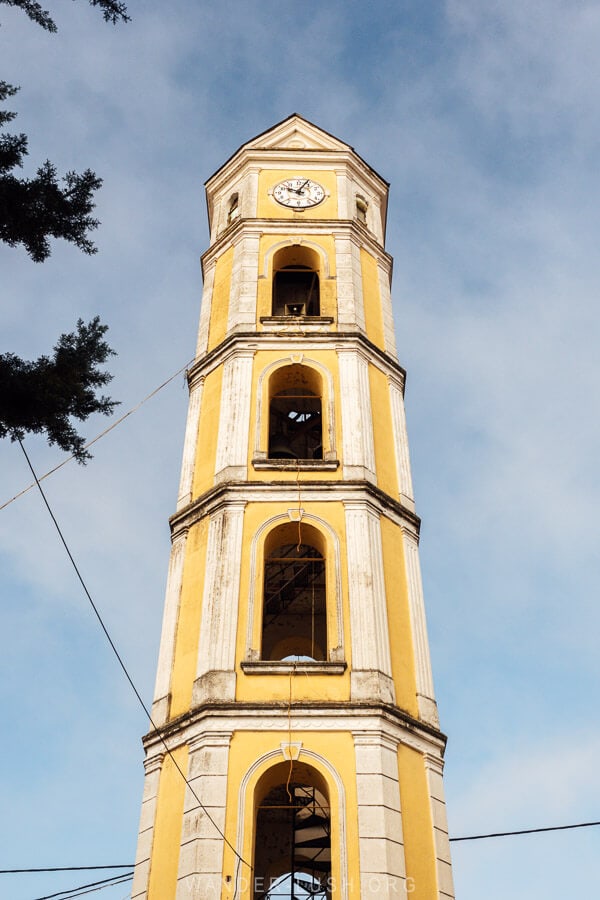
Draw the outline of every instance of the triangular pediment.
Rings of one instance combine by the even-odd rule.
[[[308,121],[298,114],[293,114],[287,118],[243,145],[243,149],[275,150],[346,151],[350,149],[349,145],[341,141]]]

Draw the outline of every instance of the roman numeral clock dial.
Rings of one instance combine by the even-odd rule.
[[[299,176],[286,179],[274,186],[273,195],[276,201],[283,206],[294,209],[303,210],[317,205],[323,201],[325,197],[325,191],[323,187],[316,182],[304,177]]]

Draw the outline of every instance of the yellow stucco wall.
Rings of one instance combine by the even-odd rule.
[[[366,330],[368,338],[378,347],[385,349],[384,338],[382,306],[380,293],[377,260],[366,250],[362,247],[360,253],[363,287],[363,299]]]
[[[230,295],[231,277],[233,264],[234,248],[229,246],[217,260],[216,265],[211,305],[208,346],[209,350],[218,345],[224,338],[226,334]]]
[[[258,218],[271,218],[300,220],[304,218],[317,219],[328,219],[337,218],[337,180],[334,171],[318,170],[304,168],[292,171],[288,168],[284,169],[262,169],[259,175],[259,182],[257,212]],[[293,210],[279,204],[269,193],[277,183],[294,176],[302,176],[318,183],[326,190],[326,198],[318,205],[303,211]]]
[[[421,753],[405,745],[400,745],[398,749],[398,765],[407,879],[407,887],[411,900],[431,900],[438,897],[436,862],[430,802],[424,759]]]
[[[185,787],[185,782],[175,764],[185,773],[187,769],[187,746],[182,746],[173,751],[173,760],[169,755],[165,756],[160,777],[154,831],[148,891],[148,900],[174,900],[176,893]]]
[[[174,718],[188,711],[191,705],[193,683],[196,676],[201,617],[208,529],[209,519],[204,518],[191,528],[187,540],[176,634],[174,660],[171,678],[171,692],[170,717]]]
[[[392,497],[398,498],[398,483],[391,414],[389,387],[386,375],[374,365],[369,364],[369,372],[376,470],[378,486]]]
[[[384,572],[391,654],[392,669],[397,705],[411,715],[418,718],[418,709],[416,691],[414,652],[412,639],[407,584],[401,531],[398,526],[383,516],[381,520],[381,526]]]
[[[223,369],[219,367],[208,374],[204,382],[199,422],[199,435],[195,463],[192,496],[192,501],[213,486],[216,462],[216,455],[220,409]]]

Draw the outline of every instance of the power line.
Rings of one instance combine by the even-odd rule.
[[[557,826],[551,826],[520,830],[448,838],[452,842],[471,841],[492,838],[557,831],[568,830],[596,826],[600,826],[600,821],[593,821]],[[62,871],[82,871],[104,869],[130,869],[135,864],[104,865],[66,867],[0,869],[0,874],[42,873]]]
[[[600,826],[600,821],[588,822],[557,826],[552,826],[503,832],[476,835],[448,838],[452,842],[469,841],[510,836],[547,832],[558,831],[573,829],[596,826]]]
[[[182,770],[158,728],[131,677],[112,639],[82,576],[42,488],[22,441],[18,439],[19,443],[43,500],[82,587],[111,648],[129,684],[168,756],[190,790],[198,805],[219,834],[237,857],[252,870],[252,866],[240,856],[236,849],[219,827],[198,796]]]
[[[58,872],[69,871],[109,870],[114,869],[131,869],[134,864],[103,865],[64,867],[27,868],[7,869],[0,869],[0,874],[38,873]]]
[[[119,425],[178,376],[189,369],[194,360],[191,360],[151,392],[128,411],[121,416],[105,429],[88,442],[82,446],[83,451],[87,449]],[[60,463],[38,478],[40,482],[49,477],[76,457],[72,455],[67,457]],[[0,511],[25,494],[30,490],[36,486],[36,481],[34,481],[0,506]]]
[[[126,875],[120,874],[107,879],[78,886],[74,888],[61,891],[41,897],[35,898],[35,900],[67,900],[110,887],[125,883],[133,878],[133,872],[130,872]]]

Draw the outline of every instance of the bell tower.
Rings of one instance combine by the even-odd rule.
[[[444,735],[440,732],[432,682],[418,554],[419,520],[414,509],[403,398],[405,373],[397,360],[390,290],[392,261],[384,248],[388,185],[351,147],[295,114],[242,146],[206,183],[211,243],[202,260],[204,283],[196,359],[188,374],[190,395],[178,505],[171,519],[172,545],[151,727],[144,740],[146,775],[132,897],[136,900],[269,900],[282,897],[321,900],[449,900],[454,897],[442,782]]]

